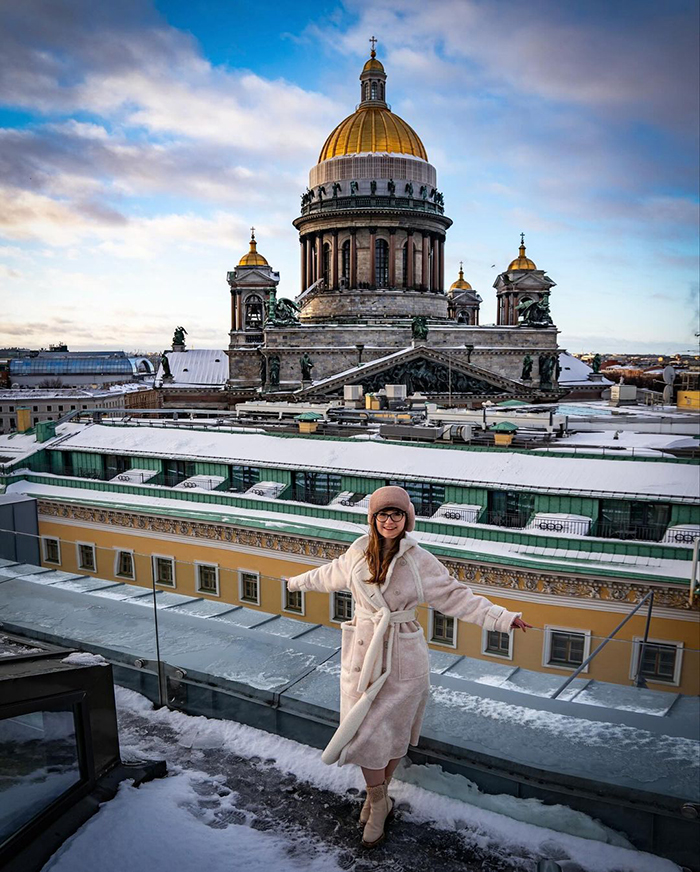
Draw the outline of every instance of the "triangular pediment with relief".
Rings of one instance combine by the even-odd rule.
[[[528,396],[532,395],[532,388],[516,381],[468,363],[453,359],[441,351],[419,344],[326,378],[296,392],[298,397],[327,396],[342,394],[344,385],[362,385],[366,393],[379,391],[387,384],[405,384],[408,394],[420,393],[429,396],[450,395],[492,398]]]
[[[271,287],[275,287],[279,282],[279,273],[255,269],[250,269],[241,274],[236,277],[235,273],[231,273],[229,281],[236,287],[242,287],[253,286],[258,287],[262,286]]]

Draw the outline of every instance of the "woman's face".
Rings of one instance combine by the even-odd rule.
[[[376,527],[380,536],[387,539],[393,539],[400,535],[404,529],[406,521],[406,514],[401,510],[393,508],[386,508],[375,514]]]

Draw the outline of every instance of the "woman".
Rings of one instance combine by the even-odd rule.
[[[415,510],[405,489],[392,486],[379,488],[370,498],[368,514],[369,534],[359,538],[335,561],[287,580],[288,590],[351,591],[355,602],[354,619],[342,624],[340,725],[323,753],[322,760],[328,764],[355,763],[361,767],[367,786],[367,798],[359,818],[364,825],[363,846],[372,847],[383,839],[385,818],[392,812],[393,803],[387,794],[388,783],[409,745],[417,745],[429,689],[429,650],[421,627],[415,619],[416,606],[424,601],[443,613],[500,632],[529,627],[520,616],[490,602],[450,576],[445,567],[407,534],[415,528]]]

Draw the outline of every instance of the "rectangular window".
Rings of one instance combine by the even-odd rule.
[[[511,641],[511,634],[497,631],[485,631],[486,638],[485,640],[484,653],[492,655],[502,656],[508,658],[512,655],[510,649]]]
[[[338,622],[342,622],[353,619],[353,600],[350,591],[339,591],[333,593],[332,602],[332,620]]]
[[[573,632],[553,629],[547,631],[548,654],[546,664],[552,666],[563,666],[573,668],[580,666],[587,655],[586,650],[587,637],[585,633]]]
[[[438,611],[433,610],[432,615],[432,625],[431,642],[453,646],[456,646],[455,633],[455,618],[445,615]]]
[[[155,583],[166,586],[175,587],[175,567],[173,558],[160,556],[153,556],[153,575]]]
[[[486,518],[486,523],[505,527],[522,528],[526,526],[534,509],[534,495],[515,491],[489,491]]]
[[[123,550],[117,551],[115,575],[122,578],[135,579],[135,572],[133,555],[133,551]]]
[[[290,591],[288,590],[285,582],[283,582],[283,608],[285,611],[292,612],[296,614],[304,614],[303,591]]]
[[[51,405],[47,405],[47,411],[50,412],[52,411],[52,407]]]
[[[219,571],[217,565],[207,564],[196,564],[197,584],[197,590],[208,594],[219,595]]]
[[[33,406],[33,410],[34,412],[38,412],[38,406]]]
[[[60,542],[58,538],[43,537],[42,539],[44,552],[44,562],[56,564],[60,565],[61,561],[60,552]]]
[[[241,493],[246,491],[257,483],[260,479],[260,469],[242,465],[231,465],[229,468],[229,490]]]
[[[326,506],[341,489],[341,478],[340,474],[303,471],[292,472],[292,500]]]
[[[246,571],[239,571],[239,594],[241,601],[260,605],[259,590],[259,574],[254,572]]]
[[[96,572],[96,565],[95,546],[92,544],[78,543],[78,565],[80,569]]]
[[[408,493],[415,508],[417,516],[428,517],[435,513],[445,501],[445,490],[444,486],[433,484],[429,482],[417,482],[392,479],[387,481],[388,485],[403,487]]]
[[[600,500],[598,522],[596,526],[596,536],[608,538],[644,540],[649,541],[661,541],[670,522],[671,512],[671,504],[646,502],[638,502],[619,500]]]
[[[110,479],[121,473],[125,472],[131,465],[128,456],[108,454],[102,456],[103,470],[105,479]]]
[[[58,411],[60,412],[64,411],[64,407],[63,405],[59,405],[58,407]]]
[[[173,487],[196,474],[195,462],[167,459],[164,463],[163,479],[162,483],[169,487]]]
[[[678,684],[680,679],[680,658],[682,649],[680,644],[649,641],[642,647],[643,639],[636,637],[633,661],[632,678],[636,677],[636,673],[639,662],[640,655],[642,655],[640,675],[651,681]]]

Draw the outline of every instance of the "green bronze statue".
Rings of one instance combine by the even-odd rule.
[[[428,334],[428,329],[427,318],[424,316],[414,316],[411,324],[412,334],[412,338],[415,340],[426,341]]]
[[[312,360],[307,351],[305,352],[300,359],[301,372],[303,381],[310,381],[312,377],[311,371],[314,365]]]

